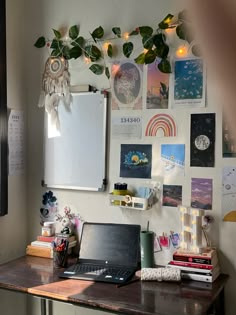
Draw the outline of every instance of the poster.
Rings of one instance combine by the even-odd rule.
[[[164,109],[168,108],[169,88],[169,74],[165,73],[162,73],[158,68],[158,60],[159,62],[158,58],[156,61],[151,64],[150,63],[147,67],[147,86],[146,107],[148,109]]]
[[[229,127],[223,114],[222,129],[222,147],[223,157],[227,157],[231,158],[232,157],[236,157],[236,140],[232,133],[230,132]]]
[[[172,107],[176,108],[180,106],[195,107],[205,107],[205,90],[206,82],[205,66],[203,60],[199,58],[189,58],[187,59],[178,59],[174,60],[172,80],[171,100]]]
[[[158,137],[175,137],[177,134],[177,127],[174,119],[171,115],[163,113],[162,113],[152,116],[151,118],[148,122],[145,131],[145,136]]]
[[[162,171],[163,175],[182,176],[184,176],[185,158],[185,145],[183,144],[162,144],[161,147],[161,153]]]
[[[178,205],[182,204],[182,186],[180,185],[163,185],[163,193],[162,204],[163,206],[174,207],[178,207]]]
[[[192,178],[191,183],[191,207],[193,208],[197,208],[207,210],[211,210],[212,208],[212,179],[198,178]]]
[[[151,178],[152,158],[152,145],[130,144],[121,144],[120,163],[120,177],[135,178]]]
[[[223,168],[222,177],[222,212],[223,220],[226,221],[236,222],[236,166],[226,166]]]
[[[123,62],[116,62],[112,64],[111,69],[111,92],[112,96],[111,98],[112,110],[123,110],[121,109],[141,110],[143,101],[142,97],[143,91],[143,65],[138,65],[133,62],[129,61],[125,61]]]

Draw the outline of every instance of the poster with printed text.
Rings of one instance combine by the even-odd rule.
[[[130,144],[121,144],[120,163],[120,177],[135,178],[151,178],[152,158],[152,145]]]
[[[192,107],[205,107],[205,91],[206,81],[205,66],[203,60],[199,58],[191,58],[187,59],[174,60],[174,62],[171,89],[171,108],[177,108],[181,106]]]
[[[125,61],[123,62],[116,62],[112,64],[111,69],[111,98],[112,110],[128,110],[126,109],[135,110],[141,110],[142,106],[143,98],[142,99],[143,91],[143,65],[138,65],[131,61]]]
[[[163,73],[158,69],[158,64],[159,60],[157,59],[156,61],[151,64],[150,63],[147,67],[147,86],[146,107],[148,109],[164,109],[168,108],[169,88],[169,74]]]

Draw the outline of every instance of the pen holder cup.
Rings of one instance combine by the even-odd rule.
[[[53,250],[53,264],[54,268],[63,268],[67,266],[68,251],[67,249],[61,250],[57,250],[55,247]]]

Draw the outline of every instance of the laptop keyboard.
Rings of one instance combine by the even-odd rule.
[[[109,275],[114,277],[125,278],[129,276],[131,272],[130,270],[125,270],[118,268],[106,267],[106,268],[96,265],[86,265],[76,264],[67,270],[69,274],[70,273],[77,274],[82,274],[99,275]]]

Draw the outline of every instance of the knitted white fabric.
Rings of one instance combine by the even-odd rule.
[[[141,271],[141,280],[150,281],[180,281],[181,279],[181,273],[180,269],[174,268],[142,268]]]

